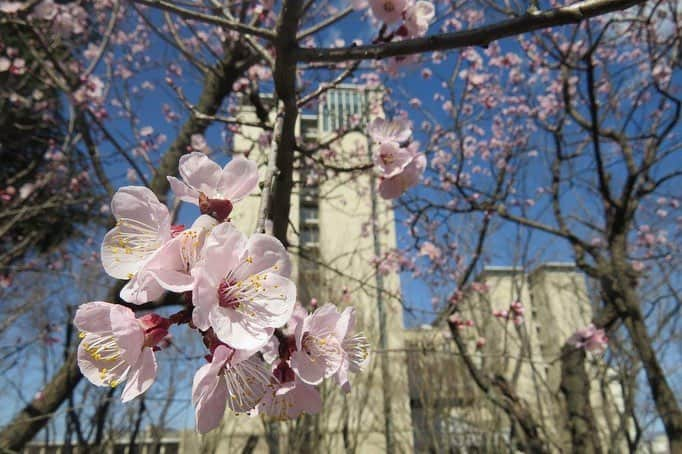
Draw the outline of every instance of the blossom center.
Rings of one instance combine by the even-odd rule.
[[[341,348],[337,340],[329,334],[322,336],[315,336],[308,333],[304,333],[302,339],[302,349],[310,358],[311,362],[315,362],[319,360],[323,361],[341,353]]]
[[[366,337],[360,333],[343,340],[343,350],[347,353],[349,362],[355,367],[361,368],[369,356],[370,349],[370,345]]]
[[[217,292],[219,305],[222,307],[240,311],[246,315],[252,316],[256,315],[247,309],[250,305],[259,294],[265,292],[265,288],[262,282],[266,279],[267,274],[250,275],[247,279],[241,280],[236,280],[229,275],[220,282]]]
[[[386,1],[383,3],[383,7],[384,11],[389,12],[389,13],[394,11],[395,9],[395,8],[394,4],[390,1]]]
[[[82,345],[83,349],[90,355],[93,360],[99,362],[112,363],[107,367],[98,368],[100,380],[105,384],[114,388],[119,384],[120,378],[127,373],[127,363],[121,358],[121,350],[116,341],[113,335],[98,336],[89,343],[84,339]],[[88,333],[80,332],[79,338],[85,338]]]
[[[390,164],[394,162],[394,158],[392,153],[388,152],[382,152],[381,154],[381,158],[384,163],[386,164]]]
[[[233,366],[228,366],[223,369],[223,375],[230,399],[227,403],[233,411],[240,412],[246,411],[255,407],[261,399],[270,380],[270,376],[263,361],[255,357],[252,357]]]
[[[161,244],[157,231],[146,224],[134,219],[126,218],[122,218],[117,221],[117,229],[113,239],[116,245],[112,247],[112,252],[115,254],[121,253],[129,255],[136,254],[148,255],[155,251]]]
[[[229,199],[214,199],[210,198],[202,192],[199,196],[199,206],[201,214],[208,214],[220,222],[226,221],[233,209],[233,205]]]

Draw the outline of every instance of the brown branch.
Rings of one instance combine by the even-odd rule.
[[[377,59],[435,51],[440,51],[472,46],[485,46],[497,40],[546,28],[579,23],[586,19],[612,12],[626,9],[635,5],[643,4],[645,0],[586,0],[571,5],[538,12],[529,12],[519,17],[464,31],[448,33],[396,42],[339,48],[299,48],[296,52],[296,60],[303,62],[337,62],[355,60]]]
[[[281,134],[277,139],[276,165],[277,171],[272,191],[272,210],[269,215],[273,222],[273,235],[281,241],[285,246],[288,245],[286,236],[288,225],[293,179],[294,149],[296,145],[295,132],[295,127],[298,111],[296,96],[296,62],[295,55],[298,20],[302,6],[301,0],[285,0],[282,5],[281,12],[276,25],[276,36],[275,45],[277,58],[273,74],[276,94],[283,104],[283,113]]]
[[[159,0],[134,0],[135,2],[158,9],[170,12],[184,18],[221,26],[226,29],[235,31],[250,35],[256,36],[270,40],[274,39],[274,35],[272,31],[248,25],[235,21],[189,9],[180,7],[170,2]]]

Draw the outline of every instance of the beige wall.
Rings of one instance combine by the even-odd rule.
[[[591,309],[584,276],[571,264],[550,264],[539,266],[531,274],[509,267],[491,267],[484,270],[476,280],[487,283],[489,290],[483,293],[469,292],[460,304],[460,318],[475,320],[475,328],[461,328],[461,334],[474,361],[488,375],[501,374],[530,406],[537,420],[544,424],[550,438],[558,446],[570,449],[570,439],[566,431],[560,381],[561,364],[559,357],[561,347],[572,333],[588,324],[591,317]],[[428,328],[408,331],[407,348],[423,352],[412,357],[409,363],[412,401],[423,400],[426,404],[414,418],[424,436],[415,441],[415,445],[442,443],[434,434],[438,425],[432,420],[440,418],[453,421],[463,434],[452,436],[455,442],[460,443],[487,438],[489,442],[508,435],[509,422],[499,409],[493,407],[473,384],[447,329]],[[622,408],[622,395],[612,373],[598,357],[592,357],[587,369],[591,380],[591,401],[604,448],[617,452],[624,447],[623,429],[618,427],[618,410]],[[516,299],[525,306],[524,322],[519,326],[492,316],[492,310],[507,310]],[[428,375],[436,364],[448,371],[449,380]],[[456,396],[454,406],[434,410],[443,397]],[[481,336],[488,341],[480,351],[475,348],[476,339]]]

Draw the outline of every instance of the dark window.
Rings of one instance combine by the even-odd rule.
[[[169,444],[164,444],[164,454],[178,454],[179,452],[179,443],[167,443]]]
[[[311,244],[319,244],[319,229],[316,227],[312,227],[304,226],[301,230],[301,245],[304,247]]]
[[[302,205],[301,208],[300,219],[302,225],[318,223],[318,207],[314,205]]]

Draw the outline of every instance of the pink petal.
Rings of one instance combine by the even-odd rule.
[[[123,287],[120,293],[120,298],[129,303],[141,305],[159,298],[163,295],[165,291],[154,276],[152,273],[142,271],[144,272],[139,272]]]
[[[276,336],[272,336],[264,346],[260,350],[266,362],[271,364],[279,358],[279,349],[280,343]]]
[[[236,349],[250,350],[262,348],[273,334],[274,329],[252,324],[242,315],[231,309],[227,309],[215,306],[209,315],[209,321],[219,339]]]
[[[399,147],[397,143],[393,142],[387,142],[380,145],[380,146],[373,154],[373,162],[379,169],[381,171],[382,177],[388,178],[396,175],[403,171],[413,158],[413,154],[410,149]]]
[[[337,339],[342,340],[349,334],[351,333],[354,327],[355,321],[355,312],[353,307],[347,307],[341,314],[336,324],[334,332]]]
[[[419,182],[426,166],[426,157],[422,154],[418,154],[402,172],[392,177],[382,180],[379,185],[379,194],[385,199],[391,199],[399,197],[405,191],[415,185]]]
[[[249,321],[255,325],[277,328],[283,326],[290,319],[296,300],[296,285],[290,280],[276,274],[268,273],[264,274],[265,278],[261,280],[261,291],[248,304],[248,310],[254,315]]]
[[[291,261],[288,253],[280,241],[272,236],[258,233],[252,235],[247,241],[246,248],[241,257],[242,261],[247,261],[240,268],[236,278],[242,280],[266,270],[271,269],[270,271],[285,277],[289,277],[291,273]]]
[[[144,348],[137,364],[131,369],[130,374],[122,394],[122,402],[128,402],[146,391],[153,383],[156,377],[157,369],[157,364],[154,353],[151,348]]]
[[[247,239],[245,235],[238,231],[235,227],[228,223],[221,223],[212,230],[205,242],[204,247],[202,252],[204,256],[202,262],[198,265],[204,273],[208,273],[215,285],[216,290],[218,281],[224,278],[230,270],[234,270],[239,264],[239,259],[247,243]]]
[[[155,278],[158,283],[163,289],[177,293],[181,293],[192,290],[194,281],[191,275],[179,271],[162,269],[160,270],[150,270],[150,274]]]
[[[124,360],[132,365],[136,364],[140,356],[144,342],[144,331],[142,327],[135,317],[134,313],[129,308],[119,305],[112,305],[110,313],[112,332],[116,340],[118,347],[122,350],[121,355]]]
[[[129,186],[118,190],[112,201],[112,211],[118,222],[117,226],[106,234],[101,247],[101,260],[106,272],[113,277],[120,279],[130,279],[139,269],[153,252],[170,239],[170,217],[167,207],[158,200],[152,191],[145,187]]]
[[[335,381],[341,388],[344,393],[349,393],[351,389],[349,378],[349,366],[347,361],[344,361],[335,375]]]
[[[290,398],[293,405],[289,408],[288,415],[291,419],[298,417],[303,412],[310,414],[318,414],[322,409],[322,400],[319,392],[316,387],[297,381],[296,388],[291,392],[295,394]]]
[[[399,144],[406,142],[412,134],[410,124],[406,119],[399,118],[389,121],[380,117],[376,117],[368,127],[368,131],[373,140],[378,143],[391,142],[396,142]]]
[[[177,199],[193,204],[198,205],[199,193],[196,189],[190,187],[186,184],[180,180],[172,176],[168,176],[167,179],[174,194]]]
[[[227,388],[220,378],[215,387],[209,392],[203,394],[201,399],[197,402],[195,410],[196,428],[199,433],[206,433],[218,427],[225,413],[228,396]]]
[[[153,192],[148,188],[141,186],[127,186],[119,189],[112,199],[111,210],[116,219],[126,218],[135,220],[147,226],[151,229],[159,232],[160,236],[170,237],[170,215],[168,209],[165,204],[161,203]]]
[[[333,332],[340,318],[340,315],[336,306],[332,304],[327,303],[317,310],[310,316],[305,319],[303,331],[307,331],[316,334],[321,334],[327,332]],[[344,339],[341,336],[339,340]]]
[[[296,351],[292,354],[291,361],[291,367],[302,381],[309,384],[314,385],[320,384],[325,376],[326,367],[324,361],[312,361],[308,355],[302,351]]]
[[[222,171],[217,193],[223,197],[217,197],[228,199],[233,203],[241,200],[256,190],[258,183],[258,171],[256,162],[252,161],[241,156],[235,156],[225,167]]]
[[[211,362],[199,368],[195,374],[193,381],[192,396],[192,401],[194,405],[207,393],[212,392],[214,387],[217,386],[219,373],[224,366],[230,353],[230,349],[223,345],[219,345],[214,351],[212,357]]]
[[[205,194],[210,198],[214,198],[216,189],[220,181],[221,175],[221,167],[201,152],[192,152],[181,157],[179,163],[179,172],[184,182],[190,187]]]
[[[223,346],[218,346],[214,352],[212,362],[201,367],[196,373],[193,380],[192,395],[192,401],[195,408],[195,414],[197,429],[200,433],[206,433],[219,425],[225,411],[227,399],[227,388],[224,383],[222,378],[219,374],[227,359],[229,351],[227,347]]]
[[[96,301],[83,304],[79,306],[74,317],[74,325],[81,331],[92,333],[98,333],[106,331],[111,331],[110,313],[112,304],[106,302]]]
[[[211,280],[205,273],[202,273],[202,268],[195,268],[192,274],[195,280],[192,295],[192,299],[194,306],[192,317],[194,325],[202,331],[206,331],[210,328],[209,315],[212,309],[218,305],[217,284]]]

